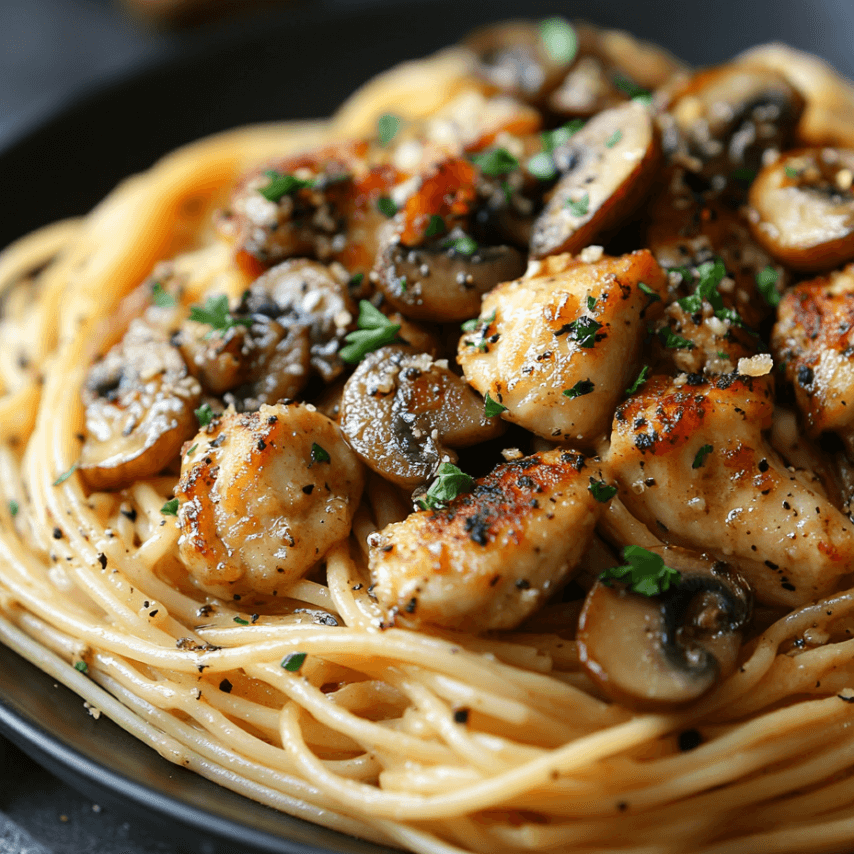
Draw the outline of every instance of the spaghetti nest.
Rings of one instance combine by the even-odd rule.
[[[849,205],[852,91],[817,60],[778,47],[760,48],[728,66],[694,74],[659,50],[616,33],[554,21],[489,29],[454,50],[389,71],[355,94],[329,122],[244,128],[188,146],[121,185],[88,218],[52,225],[9,247],[0,260],[3,293],[0,420],[0,635],[3,641],[166,757],[259,802],[352,835],[417,851],[833,852],[854,843],[852,611],[847,422],[833,402],[844,398],[846,377],[820,366],[850,357],[847,338],[830,335],[854,297],[847,233],[786,242],[773,192],[802,193],[809,204]],[[829,432],[840,437],[832,456],[811,440]],[[603,243],[636,251],[604,255]]]

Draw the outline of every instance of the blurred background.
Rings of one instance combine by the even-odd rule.
[[[251,121],[324,116],[372,74],[406,58],[422,55],[457,39],[478,24],[503,18],[561,14],[624,29],[657,42],[696,66],[721,62],[757,42],[780,40],[824,57],[849,77],[854,77],[854,3],[850,0],[719,0],[713,3],[689,3],[684,0],[247,0],[0,0],[0,169],[5,204],[0,218],[0,245],[53,218],[85,212],[123,176],[143,168],[171,148],[206,133]],[[209,854],[230,849],[198,833],[192,843],[174,843],[168,826],[154,815],[124,813],[119,803],[103,806],[53,778],[11,744],[0,742],[0,854]]]

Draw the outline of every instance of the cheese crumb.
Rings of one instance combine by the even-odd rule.
[[[750,358],[740,358],[738,362],[737,369],[738,373],[742,375],[754,377],[760,377],[769,374],[773,368],[773,357],[769,354],[760,354]]]
[[[585,263],[596,263],[602,258],[604,250],[602,246],[598,245],[590,245],[582,250],[578,256],[581,261]]]

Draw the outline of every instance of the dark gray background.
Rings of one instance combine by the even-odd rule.
[[[0,0],[0,168],[7,197],[17,199],[0,213],[0,238],[7,239],[59,214],[82,213],[123,174],[145,166],[174,145],[210,131],[245,121],[324,115],[366,77],[398,60],[441,46],[481,20],[557,12],[624,28],[658,41],[691,63],[711,65],[757,42],[780,39],[825,57],[850,76],[854,76],[854,4],[849,0],[729,0],[700,4],[676,0],[580,0],[574,3],[444,2],[386,0],[384,16],[371,18],[370,27],[348,26],[332,45],[323,39],[307,44],[300,36],[302,25],[326,14],[337,20],[363,7],[377,8],[379,0],[294,1],[287,9],[180,32],[155,31],[136,26],[105,0]],[[92,801],[55,779],[8,743],[3,743],[0,782],[0,854],[181,854],[214,850],[201,840],[192,849],[168,842],[168,828],[155,818],[130,817],[117,804],[96,810]],[[90,172],[88,194],[62,194],[63,168]],[[276,76],[297,53],[305,74]],[[40,133],[41,149],[27,135],[46,125],[53,135]],[[30,208],[18,202],[28,186],[36,200]],[[161,87],[151,101],[138,101],[139,91]],[[102,95],[103,90],[122,85],[118,102]],[[45,204],[39,182],[51,187],[50,204]],[[144,75],[141,87],[128,89],[127,80]],[[155,69],[165,64],[176,71],[158,75]]]

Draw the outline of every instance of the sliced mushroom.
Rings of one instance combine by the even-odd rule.
[[[789,152],[761,170],[751,187],[749,196],[751,228],[755,237],[776,259],[798,270],[811,271],[830,269],[854,258],[854,150],[823,148]]]
[[[580,618],[577,639],[580,659],[587,672],[613,699],[630,706],[650,709],[684,704],[695,700],[733,671],[741,645],[743,631],[751,616],[752,596],[749,586],[729,565],[673,548],[665,548],[662,555],[666,566],[681,572],[681,581],[662,594],[651,597],[633,592],[623,582],[614,582],[612,587],[598,580],[588,595]]]
[[[389,240],[378,258],[374,271],[377,276],[376,283],[391,304],[408,317],[438,322],[464,320],[476,315],[480,308],[481,296],[499,283],[516,278],[524,272],[525,260],[520,252],[510,246],[480,246],[473,243],[471,252],[458,249],[465,237],[461,230],[456,229],[444,239],[415,248],[408,248],[395,239]]]
[[[456,461],[456,456],[448,447],[464,447],[499,435],[504,427],[497,417],[487,418],[484,413],[484,402],[460,378],[449,370],[446,363],[433,361],[427,354],[415,352],[403,346],[388,346],[369,354],[346,383],[341,403],[339,423],[350,445],[367,465],[387,480],[410,489],[426,482],[443,460]]]
[[[178,349],[170,343],[165,334],[136,319],[130,325],[122,341],[110,350],[103,360],[93,365],[82,391],[86,414],[86,436],[81,453],[80,469],[90,486],[96,489],[119,489],[139,479],[158,473],[178,456],[182,444],[194,434],[198,424],[194,411],[201,401],[201,389],[198,382],[187,374],[187,368]]]
[[[576,252],[593,242],[595,237],[613,227],[634,211],[643,198],[656,174],[660,158],[660,147],[650,111],[641,104],[631,102],[605,111],[595,117],[552,154],[560,176],[545,208],[534,223],[530,243],[531,254],[539,258],[564,252]]]
[[[665,146],[670,153],[681,152],[688,156],[691,168],[708,178],[719,175],[728,177],[737,169],[759,169],[764,151],[769,148],[781,150],[789,146],[805,105],[804,98],[787,81],[783,75],[769,69],[727,65],[697,72],[676,95],[664,120],[666,126],[672,119],[671,132],[665,132]]]

